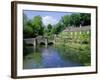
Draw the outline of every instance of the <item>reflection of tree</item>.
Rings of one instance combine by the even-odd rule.
[[[39,52],[34,52],[33,57],[34,60],[39,67],[41,65],[42,57],[41,53]]]
[[[41,67],[42,61],[41,63],[42,59],[42,55],[40,51],[39,47],[35,49],[32,48],[34,47],[27,47],[27,52],[25,56],[24,54],[24,58],[27,59],[32,59],[35,63],[35,65],[34,65],[36,68]]]
[[[75,46],[75,48],[67,46],[59,45],[56,46],[58,51],[59,51],[59,54],[63,60],[72,60],[72,61],[80,63],[85,66],[86,65],[90,65],[91,61],[90,63],[91,60],[89,59],[91,59],[90,54],[90,50],[89,45],[77,46]],[[72,44],[72,46],[73,46],[73,45]],[[76,48],[77,48],[77,49],[76,50]]]
[[[25,41],[23,39],[23,56],[25,56],[28,54],[28,50],[27,50]],[[23,58],[24,58],[25,57],[23,57]]]

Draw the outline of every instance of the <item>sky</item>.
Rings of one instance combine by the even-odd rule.
[[[34,16],[40,15],[42,18],[42,22],[43,20],[44,25],[52,24],[53,25],[57,23],[58,23],[62,16],[67,15],[73,14],[69,12],[59,12],[45,11],[38,11],[28,10],[24,10],[23,13],[30,19],[34,18]]]

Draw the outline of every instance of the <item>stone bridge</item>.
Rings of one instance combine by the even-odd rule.
[[[55,40],[53,39],[48,39],[41,36],[34,38],[28,38],[23,40],[27,43],[25,44],[31,44],[35,46],[38,44],[39,45],[42,43],[46,45],[46,46],[50,43],[55,44]]]

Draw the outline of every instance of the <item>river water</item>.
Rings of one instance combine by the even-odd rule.
[[[36,48],[35,49],[32,45],[31,47],[27,47],[28,52],[29,50],[28,54],[24,56],[23,61],[23,69],[29,69],[44,68],[50,68],[65,67],[71,67],[82,66],[82,64],[78,61],[76,59],[76,61],[71,58],[76,58],[74,56],[70,54],[71,53],[67,51],[66,52],[67,48],[64,49],[60,47],[59,49],[59,47],[51,46],[46,47],[44,46],[39,46]]]

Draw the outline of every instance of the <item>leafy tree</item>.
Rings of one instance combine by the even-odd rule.
[[[64,15],[59,21],[56,25],[54,25],[48,24],[46,29],[46,27],[43,23],[42,21],[42,17],[38,15],[39,16],[34,16],[30,21],[28,18],[24,13],[23,16],[23,28],[24,38],[31,37],[37,37],[39,35],[45,36],[49,36],[53,34],[58,34],[63,31],[66,27],[74,26],[78,27],[76,26],[80,26],[80,24],[83,26],[92,24],[91,23],[91,14],[85,13],[74,13],[70,15]]]
[[[23,24],[24,26],[23,27],[27,24],[28,18],[24,13],[23,16]]]
[[[35,37],[39,35],[43,35],[43,29],[44,31],[42,20],[41,16],[36,16],[32,19],[32,23],[33,33],[33,37]]]
[[[46,31],[47,35],[47,36],[51,36],[52,35],[52,31],[51,33],[53,27],[51,26],[53,25],[49,24],[48,23]]]
[[[52,25],[51,24],[48,24],[47,28],[49,33],[50,31],[51,33]]]
[[[31,20],[27,21],[27,24],[26,22],[23,28],[24,38],[31,37],[32,37],[33,31],[32,27],[31,26],[31,21],[29,21]]]
[[[51,32],[52,34],[56,34],[56,27],[54,25],[53,28],[52,27]]]
[[[64,31],[64,28],[61,23],[62,22],[58,22],[55,27],[55,34],[59,34],[63,29]]]
[[[78,27],[76,26],[80,26],[80,18],[81,20],[80,15],[79,13],[74,13],[70,15],[70,25]]]
[[[23,15],[23,37],[26,38],[33,36],[32,35],[32,31],[33,33],[31,25],[31,20],[29,20],[27,16],[24,14]]]
[[[42,20],[41,16],[35,16],[32,20],[32,25],[38,26],[42,26]]]
[[[61,21],[64,27],[68,27],[70,24],[70,15],[66,15],[62,17]]]
[[[81,19],[81,25],[85,26],[86,25],[90,25],[91,23],[91,14],[87,13],[80,13]]]

